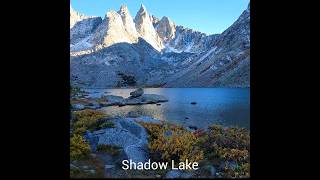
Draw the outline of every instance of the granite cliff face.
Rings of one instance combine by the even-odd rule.
[[[123,5],[118,12],[114,11],[107,12],[105,18],[95,17],[86,17],[70,9],[70,38],[70,48],[71,78],[71,83],[86,87],[99,87],[103,88],[112,87],[136,86],[155,87],[250,87],[250,7],[248,7],[232,25],[221,34],[208,35],[177,25],[171,20],[165,16],[160,19],[148,13],[145,7],[141,6],[134,19],[132,17],[127,7]]]

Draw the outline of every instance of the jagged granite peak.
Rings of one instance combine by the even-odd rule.
[[[161,39],[156,31],[154,27],[151,19],[144,5],[142,4],[139,10],[136,15],[134,20],[136,29],[140,36],[153,46],[156,50],[161,51],[164,47],[163,43]]]
[[[124,26],[121,15],[116,12],[112,10],[112,11],[107,12],[107,13],[103,21],[96,30],[92,37],[91,38],[90,42],[93,44],[98,45],[102,45],[103,47],[107,47],[113,44],[121,42],[125,42],[132,43],[132,39],[128,33],[127,32]]]
[[[167,42],[172,40],[175,36],[176,29],[176,25],[167,17],[165,16],[161,18],[161,19],[157,24],[156,28],[157,32],[162,40],[164,41],[162,42]]]
[[[167,43],[166,44],[166,51],[180,52],[184,52],[199,53],[207,50],[209,44],[213,44],[210,42],[215,40],[215,39],[208,36],[204,33],[199,32],[182,26],[176,26],[175,31],[175,35],[173,39]]]
[[[128,7],[126,5],[122,5],[120,8],[120,10],[118,12],[122,18],[123,24],[125,28],[125,29],[129,35],[129,36],[133,42],[137,42],[138,40],[139,34],[137,33],[133,19],[129,12]]]

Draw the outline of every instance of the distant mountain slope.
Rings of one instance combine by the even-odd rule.
[[[168,87],[212,87],[210,86],[219,87],[250,87],[250,6],[248,9],[243,12],[236,22],[221,34],[217,38],[213,44],[211,49],[201,54],[197,57],[193,59],[192,64],[187,68],[171,77],[166,85]]]

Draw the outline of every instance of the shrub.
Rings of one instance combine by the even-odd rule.
[[[203,159],[203,153],[196,145],[198,141],[197,137],[192,133],[179,126],[171,125],[163,125],[151,123],[147,123],[141,122],[140,124],[144,126],[147,130],[149,134],[149,143],[148,147],[152,153],[160,155],[162,160],[170,161],[174,159],[177,163],[179,161],[184,161],[187,159],[191,162],[196,162]]]
[[[114,123],[110,121],[106,121],[108,122],[104,122],[98,126],[100,127],[98,128],[113,128],[114,127]]]
[[[106,115],[101,112],[95,110],[91,110],[87,109],[85,110],[74,112],[74,117],[73,128],[75,132],[80,131],[76,129],[82,128],[81,129],[80,132],[84,131],[83,130],[83,129],[92,131],[96,129],[98,126],[97,121],[100,119],[105,117]]]
[[[88,157],[88,156],[90,152],[90,148],[89,144],[85,142],[85,141],[82,137],[82,136],[75,134],[70,139],[70,159],[73,160],[77,160],[82,159]]]
[[[250,133],[246,129],[242,128],[224,128],[221,126],[215,126],[217,125],[208,127],[208,132],[204,135],[200,137],[198,142],[205,155],[206,158],[218,164],[231,162],[235,162],[237,165],[237,167],[233,167],[225,166],[223,170],[226,177],[249,177],[250,175],[249,170],[250,172]]]
[[[81,127],[77,128],[73,130],[73,134],[83,135],[86,131],[86,128],[84,127]]]
[[[119,155],[120,153],[120,151],[121,147],[111,145],[103,144],[99,144],[97,147],[97,151],[99,152],[103,152],[111,154],[113,156]]]
[[[231,168],[225,167],[224,172],[226,178],[246,178],[250,177],[250,163],[243,163],[245,164],[241,164],[236,168]]]

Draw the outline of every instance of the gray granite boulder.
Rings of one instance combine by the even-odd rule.
[[[142,88],[138,88],[138,89],[132,92],[130,92],[130,96],[131,94],[130,98],[135,98],[140,96],[143,95],[144,92]]]
[[[152,118],[145,118],[116,118],[112,120],[115,126],[114,128],[107,128],[92,132],[93,133],[87,132],[85,136],[89,141],[92,150],[95,150],[97,145],[101,144],[105,144],[117,146],[121,147],[124,151],[128,158],[135,162],[147,162],[149,154],[147,146],[148,142],[148,135],[144,127],[137,123],[137,121],[148,122],[153,121],[158,122],[160,121]]]

